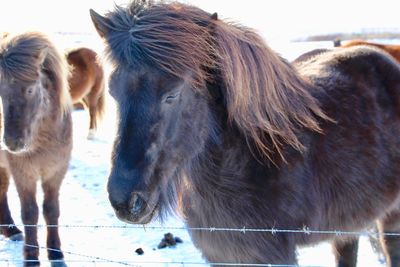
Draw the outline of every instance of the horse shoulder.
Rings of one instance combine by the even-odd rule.
[[[391,98],[393,104],[400,113],[400,66],[393,56],[381,49],[372,47],[360,46],[346,52],[340,57],[338,57],[340,72],[347,74],[353,79],[353,83],[359,85],[364,85],[367,89],[374,90],[378,98]]]

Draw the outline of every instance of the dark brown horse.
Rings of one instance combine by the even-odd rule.
[[[101,119],[105,110],[105,83],[104,72],[102,64],[98,57],[96,52],[88,48],[79,48],[69,51],[67,54],[67,60],[71,68],[71,75],[69,78],[70,93],[74,104],[81,103],[89,109],[90,121],[88,139],[92,139],[96,132],[98,123]]]
[[[388,44],[383,44],[371,42],[360,40],[352,40],[340,45],[339,47],[345,48],[350,47],[364,45],[375,47],[381,49],[385,51],[395,58],[399,63],[400,61],[400,45]]]
[[[63,260],[63,254],[60,250],[60,240],[57,227],[59,215],[59,190],[63,179],[68,167],[72,145],[72,124],[70,110],[71,102],[67,87],[68,67],[65,59],[45,36],[39,33],[26,33],[15,36],[8,36],[0,42],[0,94],[3,105],[2,115],[4,131],[3,140],[7,150],[0,150],[0,224],[14,224],[7,202],[7,192],[11,175],[14,179],[21,203],[21,210],[22,221],[25,225],[24,266],[39,266],[38,256],[39,252],[37,237],[37,228],[28,225],[36,225],[38,221],[38,206],[36,200],[36,184],[40,180],[44,194],[43,212],[46,223],[53,226],[48,228],[47,237],[48,258],[52,261],[52,266],[66,266]],[[16,227],[0,227],[1,233],[13,240],[22,240],[22,232]]]
[[[356,231],[368,227],[379,219],[382,231],[399,232],[400,160],[400,69],[391,57],[377,50],[363,47],[321,53],[299,64],[291,65],[272,51],[256,33],[248,28],[218,20],[217,16],[190,5],[137,0],[125,8],[120,7],[104,16],[91,11],[92,20],[98,32],[107,43],[109,57],[116,67],[110,79],[110,93],[118,102],[119,124],[112,157],[112,167],[108,183],[109,199],[119,218],[130,223],[143,224],[150,222],[154,216],[176,212],[182,215],[190,228],[196,227],[302,229],[306,227],[317,230]],[[200,231],[192,230],[192,240],[210,263],[296,265],[296,247],[313,244],[329,238],[336,247],[338,264],[342,266],[354,257],[347,249],[354,241],[333,235],[286,232],[271,233],[264,232]],[[393,266],[400,266],[400,239],[386,236],[387,260]]]

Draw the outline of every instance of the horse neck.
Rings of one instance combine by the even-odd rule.
[[[227,126],[222,126],[223,129],[218,136],[218,141],[209,143],[201,155],[190,165],[190,169],[187,173],[188,187],[184,194],[186,212],[184,211],[190,223],[201,225],[207,225],[208,223],[217,224],[220,222],[205,222],[202,220],[213,220],[218,218],[211,216],[204,216],[205,213],[212,213],[214,211],[222,216],[235,216],[235,212],[239,213],[245,209],[250,207],[251,195],[258,194],[256,187],[261,188],[263,183],[271,176],[277,167],[271,163],[262,164],[260,160],[255,158],[255,152],[250,149],[244,136],[235,127]],[[236,211],[228,214],[222,215],[221,210],[232,210],[231,204],[236,202],[239,195],[241,199],[241,207],[236,207]],[[197,207],[196,203],[203,203]]]

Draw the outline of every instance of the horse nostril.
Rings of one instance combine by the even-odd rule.
[[[26,146],[24,142],[23,138],[7,138],[4,142],[8,148],[12,151],[22,150],[26,148]]]
[[[131,206],[130,204],[131,209],[131,213],[135,215],[139,214],[144,208],[146,203],[145,201],[139,194],[135,193],[134,193],[131,199]]]

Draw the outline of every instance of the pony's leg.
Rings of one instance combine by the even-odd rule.
[[[58,220],[60,215],[59,198],[59,191],[64,173],[61,175],[57,175],[53,178],[47,179],[42,182],[42,186],[44,194],[43,207],[43,212],[46,223],[49,227],[47,229],[47,242],[48,258],[51,262],[52,260],[51,267],[61,267],[66,266],[63,260],[64,256],[61,250],[61,243],[58,230]]]
[[[14,178],[20,199],[21,205],[21,215],[22,221],[25,225],[24,229],[25,233],[24,258],[26,261],[24,264],[25,267],[39,266],[40,264],[38,259],[39,253],[39,249],[37,237],[37,227],[36,227],[38,220],[38,206],[36,200],[36,180],[31,177],[26,177],[18,175],[14,175]]]
[[[90,139],[94,139],[97,128],[97,117],[96,119],[97,113],[97,96],[92,94],[88,94],[90,95],[86,96],[88,104],[89,113],[90,117],[90,124],[88,136],[87,138]]]
[[[96,120],[95,115],[96,117],[96,107],[89,107],[90,119],[90,126],[88,134],[87,139],[92,140],[95,138],[96,132],[97,131]]]
[[[7,225],[10,226],[4,226],[0,227],[0,233],[14,241],[22,241],[23,237],[22,233],[15,225],[14,227],[14,222],[11,216],[8,203],[7,194],[9,183],[10,176],[6,169],[0,167],[0,224]]]
[[[97,80],[95,84],[93,85],[89,94],[84,97],[84,101],[87,105],[89,110],[90,118],[90,125],[89,130],[88,139],[93,139],[97,130],[97,124],[100,120],[105,109],[105,86],[103,80]]]
[[[399,236],[381,235],[381,242],[383,250],[384,251],[387,265],[393,267],[395,266],[400,267],[400,240]],[[390,213],[389,215],[378,222],[378,228],[381,233],[400,233],[400,210],[397,210]]]
[[[94,105],[92,100],[93,96],[94,95],[89,94],[82,98],[82,102],[84,103],[87,108],[89,112],[89,130],[88,134],[87,139],[91,140],[94,139],[97,127],[96,116],[96,105]]]
[[[357,259],[358,245],[359,239],[357,238],[353,238],[355,239],[339,240],[335,240],[332,242],[333,250],[335,256],[336,262],[336,266],[339,267],[356,267],[357,263]]]

